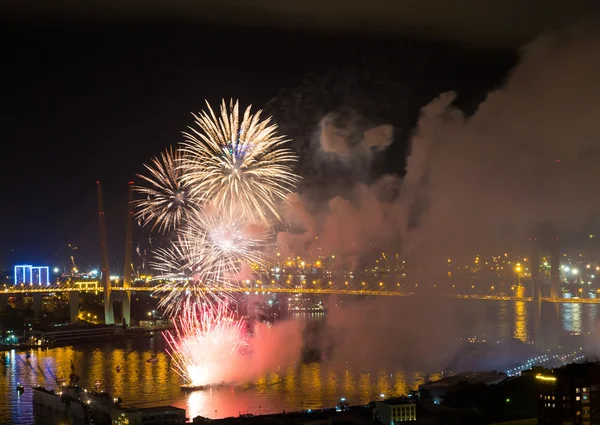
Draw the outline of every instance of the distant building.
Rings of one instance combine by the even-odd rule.
[[[31,283],[32,279],[32,271],[33,265],[18,265],[14,267],[14,281],[15,285],[22,284],[20,283],[27,284]]]
[[[406,398],[393,398],[382,401],[375,402],[375,414],[378,421],[384,425],[393,425],[396,423],[416,421],[417,417],[416,406],[416,402]]]
[[[23,284],[46,285],[50,284],[49,267],[47,266],[18,265],[14,267],[14,281],[15,285]]]
[[[538,425],[596,424],[600,423],[600,366],[596,363],[584,363],[582,364],[571,364],[564,367],[552,370],[552,373],[534,375],[539,385],[538,396]]]
[[[32,272],[31,277],[32,275],[31,283],[35,285],[48,285],[50,281],[49,276],[49,266],[38,266],[36,267],[32,267]]]
[[[113,409],[111,413],[112,424],[119,425],[182,425],[186,424],[186,410],[170,406],[161,406],[159,407],[143,408],[135,409],[129,408]]]

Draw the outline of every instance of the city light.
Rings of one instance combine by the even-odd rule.
[[[546,376],[539,374],[537,376],[536,374],[536,379],[544,381],[556,381],[556,377],[550,376]]]

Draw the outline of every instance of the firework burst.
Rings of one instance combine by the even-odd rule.
[[[156,287],[155,294],[161,298],[158,306],[167,314],[173,316],[179,312],[184,311],[197,300],[208,300],[218,303],[230,299],[231,295],[227,292],[228,286],[232,284],[222,272],[223,268],[222,260],[212,254],[204,238],[189,238],[184,234],[180,234],[177,239],[171,242],[170,246],[163,248],[159,248],[155,251],[153,260],[150,264],[157,273],[156,277],[160,282]]]
[[[276,208],[276,201],[283,200],[300,179],[292,170],[291,165],[298,159],[290,149],[282,147],[289,140],[277,135],[277,125],[271,122],[270,118],[261,119],[261,110],[252,115],[250,106],[245,111],[243,117],[239,117],[239,103],[230,102],[229,109],[223,100],[218,118],[207,102],[208,110],[194,116],[196,127],[190,127],[190,132],[184,134],[183,150],[185,157],[181,166],[183,182],[191,187],[191,194],[195,196],[200,194],[222,210],[241,208],[245,217],[251,220],[258,219],[267,225],[269,221],[268,214],[280,220],[280,216]]]
[[[192,194],[191,188],[182,178],[184,170],[180,168],[183,158],[183,152],[178,149],[169,148],[158,157],[154,158],[150,165],[144,165],[149,176],[138,175],[147,186],[136,186],[134,190],[144,195],[144,199],[134,201],[139,211],[135,214],[146,225],[153,223],[152,229],[157,228],[162,234],[175,229],[181,224],[187,212],[197,206],[198,202]],[[198,191],[193,194],[198,196]]]
[[[223,382],[230,374],[232,366],[248,345],[243,331],[245,323],[229,310],[231,291],[245,272],[264,266],[266,251],[273,238],[271,224],[274,219],[281,220],[276,207],[291,191],[300,179],[290,168],[298,159],[291,150],[284,147],[285,137],[277,135],[277,127],[269,118],[261,119],[261,111],[252,114],[249,106],[240,118],[238,102],[230,102],[229,108],[223,100],[218,118],[207,103],[208,109],[195,116],[195,126],[184,134],[184,141],[178,150],[169,149],[146,166],[149,176],[140,176],[148,186],[135,188],[146,198],[136,202],[138,209],[137,216],[163,233],[175,230],[175,237],[167,247],[157,249],[150,264],[157,273],[157,295],[162,298],[158,306],[174,319],[175,331],[164,333],[175,369],[190,386],[200,386]]]
[[[244,334],[245,328],[245,321],[237,318],[223,303],[212,306],[196,303],[187,309],[174,321],[175,327],[174,333],[168,331],[163,333],[169,347],[168,352],[172,358],[174,370],[182,377],[188,386],[203,386],[222,383],[230,374],[230,370],[236,359],[243,354],[248,344]]]
[[[227,213],[223,214],[197,211],[188,215],[186,224],[179,234],[177,239],[171,242],[169,247],[156,249],[151,265],[156,271],[161,282],[156,288],[157,295],[162,297],[159,305],[167,314],[174,315],[195,299],[209,298],[218,302],[232,299],[228,290],[234,287],[243,275],[251,273],[252,269],[264,266],[266,253],[265,249],[269,240],[267,231],[263,226],[245,222],[238,216],[232,216]]]
[[[217,265],[220,275],[229,280],[237,280],[246,266],[264,266],[267,247],[269,243],[269,231],[261,224],[245,221],[241,212],[229,211],[221,214],[216,211],[206,211],[190,216],[189,224],[182,232],[188,239],[203,240],[203,245],[206,249],[209,263]]]

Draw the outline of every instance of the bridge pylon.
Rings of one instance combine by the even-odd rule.
[[[101,246],[102,268],[101,280],[104,291],[104,302],[105,324],[114,324],[114,301],[117,300],[121,302],[123,323],[128,326],[131,324],[131,296],[130,291],[126,290],[119,292],[117,297],[113,296],[114,291],[110,279],[110,272],[108,252],[107,227],[104,209],[103,193],[101,183],[97,180],[97,190],[100,242]],[[128,198],[126,222],[125,256],[123,286],[123,289],[131,288],[133,273],[132,257],[133,253],[133,180],[128,183]]]
[[[133,181],[130,181],[128,188],[128,204],[126,220],[125,258],[124,266],[123,289],[131,288],[133,272],[132,256],[133,252],[133,245],[132,241],[133,235]],[[129,326],[131,318],[131,291],[124,291],[124,295],[122,299],[122,315],[124,323]]]
[[[102,187],[101,183],[97,180],[97,199],[98,207],[99,229],[100,248],[102,265],[101,276],[101,281],[103,286],[104,304],[104,314],[105,324],[114,324],[114,314],[111,296],[111,291],[110,270],[108,252],[107,231]]]

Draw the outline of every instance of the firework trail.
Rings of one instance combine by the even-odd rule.
[[[157,286],[157,295],[164,296],[158,304],[168,315],[173,315],[184,308],[192,299],[209,298],[212,302],[231,301],[231,296],[228,290],[235,286],[244,273],[251,273],[252,269],[264,267],[267,255],[265,251],[269,244],[269,234],[263,226],[245,222],[238,216],[232,216],[228,213],[194,211],[188,215],[186,224],[181,230],[176,240],[170,242],[169,247],[159,248],[155,251],[153,260],[150,264],[157,273],[156,277],[163,282]]]
[[[293,173],[291,166],[298,159],[290,149],[282,147],[289,140],[277,135],[277,125],[271,122],[271,118],[261,119],[261,110],[252,115],[250,106],[245,111],[243,117],[239,117],[239,103],[231,101],[229,107],[222,100],[219,118],[207,102],[208,110],[194,116],[196,127],[190,127],[190,132],[185,133],[182,150],[185,154],[181,167],[182,175],[181,181],[190,186],[192,196],[202,195],[221,210],[231,210],[240,208],[246,218],[253,220],[257,219],[268,225],[269,221],[268,214],[280,220],[280,216],[276,208],[276,202],[284,199],[299,180],[299,176]]]
[[[146,225],[153,222],[152,230],[157,228],[159,232],[164,233],[174,230],[181,224],[188,210],[196,208],[200,200],[194,198],[191,192],[191,187],[182,180],[184,170],[178,167],[182,164],[183,152],[178,149],[169,148],[158,157],[153,158],[151,165],[144,165],[149,174],[148,176],[138,175],[147,186],[136,186],[135,190],[144,195],[144,199],[134,201],[138,211],[136,215]]]
[[[174,370],[182,377],[188,386],[202,386],[222,383],[230,374],[230,369],[236,363],[236,359],[242,355],[248,344],[245,335],[245,320],[236,318],[224,303],[213,305],[194,303],[175,320],[175,329],[173,333],[168,331],[163,333],[168,345],[168,354],[172,357]]]
[[[178,312],[183,311],[192,304],[194,300],[205,300],[219,303],[230,298],[227,287],[233,283],[222,273],[222,258],[213,256],[205,242],[205,238],[189,238],[184,234],[180,234],[177,239],[171,242],[170,246],[163,248],[159,248],[155,251],[153,260],[150,264],[156,272],[160,283],[157,285],[155,293],[161,298],[158,305],[168,316],[175,316]]]

